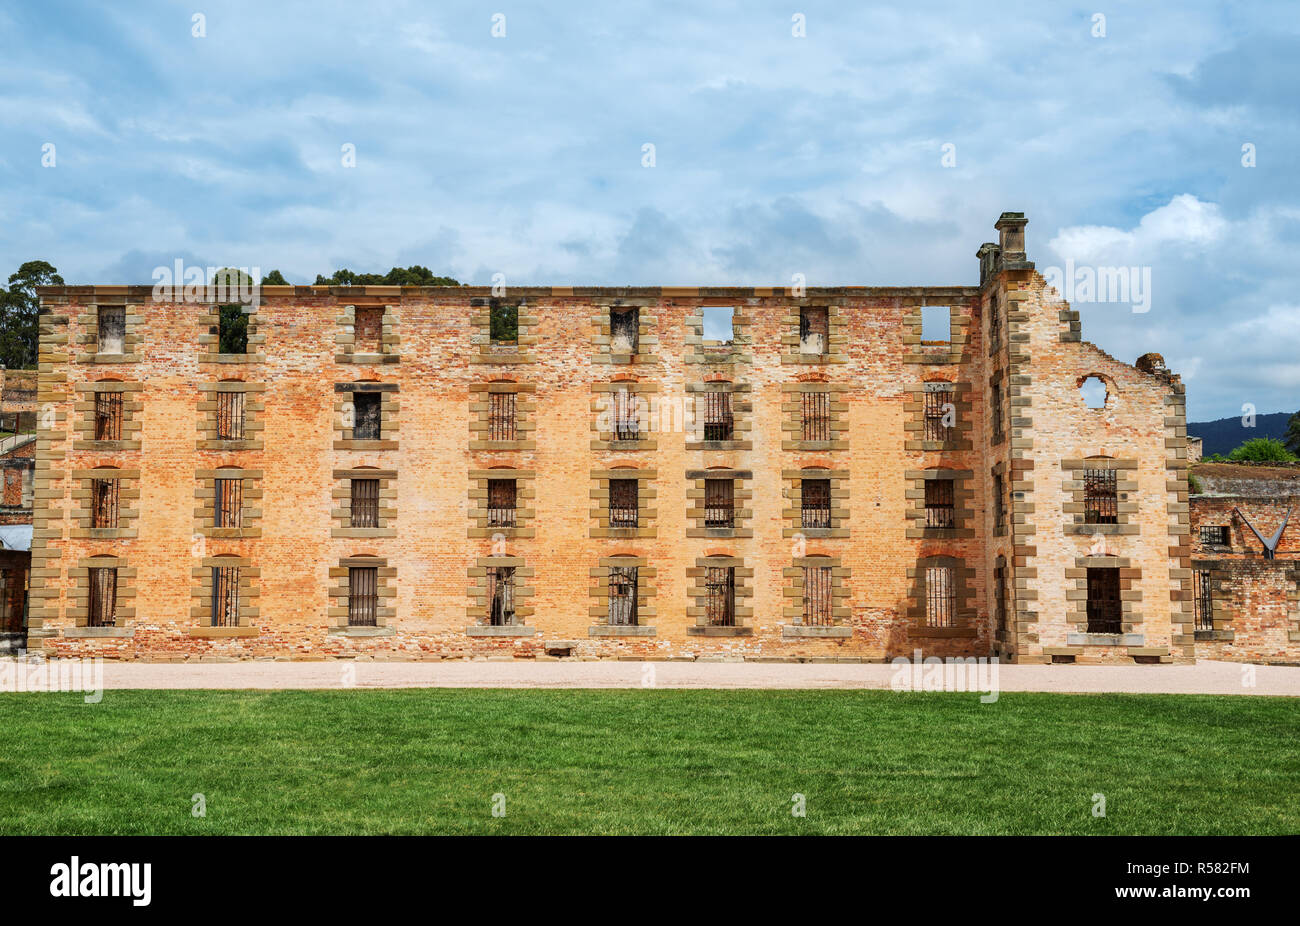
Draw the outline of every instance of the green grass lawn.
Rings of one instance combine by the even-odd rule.
[[[686,833],[969,834],[1036,833],[1300,833],[1300,701],[1283,698],[1005,694],[997,704],[981,705],[976,695],[843,691],[350,690],[321,692],[109,691],[97,706],[73,694],[0,694],[0,832],[70,834]],[[207,817],[191,816],[192,795],[205,795]],[[1106,795],[1106,817],[1092,816],[1094,792]],[[791,815],[795,793],[806,796],[806,817]],[[505,817],[492,816],[493,794],[505,794]]]

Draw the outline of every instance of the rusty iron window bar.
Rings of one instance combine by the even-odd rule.
[[[615,566],[610,568],[608,588],[608,621],[611,626],[636,626],[638,622],[638,566]]]
[[[123,392],[95,392],[95,405],[94,440],[121,440],[123,416]]]
[[[704,437],[705,441],[721,441],[732,440],[734,423],[730,393],[710,391],[703,394],[705,400]]]
[[[734,528],[734,481],[730,479],[705,479],[705,528]]]
[[[1002,533],[1006,527],[1006,513],[1007,507],[1005,493],[1005,481],[1001,474],[993,474],[994,512],[995,531]]]
[[[1007,567],[1003,565],[997,565],[994,572],[995,592],[996,630],[1005,631],[1007,627]]]
[[[489,613],[488,614],[489,623],[494,626],[515,625],[516,619],[514,596],[514,584],[516,567],[488,567],[487,574]]]
[[[348,626],[377,626],[377,604],[378,598],[377,579],[378,568],[373,566],[349,568]]]
[[[517,482],[513,479],[488,479],[488,522],[491,527],[511,528],[517,525]]]
[[[1211,582],[1211,572],[1207,569],[1198,569],[1194,571],[1195,631],[1214,631],[1213,614],[1213,594]]]
[[[956,612],[956,592],[953,566],[930,566],[925,568],[926,625],[930,627],[951,627],[954,623]]]
[[[91,510],[91,527],[98,529],[109,529],[118,527],[119,509],[119,479],[92,479],[91,484],[92,505]]]
[[[925,440],[932,441],[946,441],[950,439],[951,428],[946,425],[944,419],[946,412],[953,403],[953,391],[950,387],[941,389],[929,389],[925,392],[924,409]]]
[[[994,383],[991,388],[991,397],[992,429],[995,440],[1001,441],[1004,429],[1002,388],[1000,383]]]
[[[706,610],[707,618],[709,626],[735,626],[735,567],[706,567]]]
[[[926,528],[948,529],[955,527],[955,508],[953,479],[930,479],[925,481],[925,502]]]
[[[1117,524],[1117,471],[1112,469],[1085,469],[1084,477],[1085,524]]]
[[[211,569],[212,587],[211,614],[211,627],[230,627],[237,626],[239,622],[240,590],[240,568],[236,566],[218,566]]]
[[[638,440],[640,435],[640,404],[637,394],[626,388],[621,388],[614,392],[614,416],[613,427],[615,440]]]
[[[832,566],[804,566],[803,571],[803,610],[802,623],[809,626],[831,626],[833,622],[833,595]]]
[[[245,395],[241,392],[218,392],[217,397],[217,434],[219,440],[243,440],[245,436]]]
[[[219,478],[214,481],[215,508],[214,527],[221,528],[238,528],[242,526],[242,478]]]
[[[87,620],[88,626],[114,626],[116,621],[117,586],[118,570],[114,567],[93,567],[88,570],[89,586],[89,607]]]
[[[1089,633],[1117,634],[1122,632],[1122,607],[1120,595],[1119,569],[1114,567],[1089,567],[1087,571],[1087,600],[1086,605],[1087,629]]]
[[[802,441],[827,441],[831,440],[830,417],[830,395],[826,392],[802,392],[801,397],[801,413]]]
[[[822,529],[831,527],[831,484],[829,479],[802,479],[800,488],[801,502],[801,526],[806,529]]]
[[[515,392],[491,392],[489,396],[489,441],[516,441],[517,405]]]
[[[1216,525],[1214,526],[1201,526],[1200,531],[1200,537],[1202,544],[1210,545],[1225,546],[1229,544],[1229,538],[1228,527],[1225,525]]]
[[[636,528],[639,522],[639,481],[635,479],[610,479],[609,484],[609,526],[613,528]]]
[[[353,392],[354,421],[352,437],[355,440],[381,440],[382,396],[377,392]]]
[[[350,528],[379,528],[378,508],[380,485],[380,479],[352,479],[350,485]]]

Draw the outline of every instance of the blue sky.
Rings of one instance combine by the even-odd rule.
[[[1150,311],[1113,303],[1079,303],[1085,336],[1124,361],[1156,349],[1188,383],[1191,419],[1300,409],[1300,32],[1300,9],[1293,3],[905,3],[892,10],[845,3],[623,3],[595,6],[490,0],[486,3],[2,3],[0,25],[0,271],[30,259],[50,259],[69,282],[151,282],[154,268],[175,262],[277,268],[296,283],[342,266],[368,271],[415,263],[478,284],[501,272],[509,284],[786,284],[800,272],[810,285],[975,283],[975,251],[1002,210],[1025,211],[1030,258],[1047,265],[1150,267]],[[356,167],[343,166],[343,145],[355,145]],[[495,13],[504,14],[505,36],[491,35]],[[1244,144],[1254,145],[1255,167],[1242,166]],[[44,145],[54,144],[55,166],[42,167]],[[793,36],[795,13],[803,14],[806,36]],[[654,167],[643,166],[645,145],[654,144]],[[201,12],[206,36],[191,34]]]

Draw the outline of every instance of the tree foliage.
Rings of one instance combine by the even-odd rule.
[[[1228,461],[1239,462],[1293,462],[1297,460],[1297,456],[1288,451],[1281,441],[1271,438],[1256,438],[1245,442],[1228,454]]]
[[[434,275],[428,268],[418,265],[414,265],[408,268],[393,267],[387,274],[369,273],[357,273],[345,268],[335,271],[329,278],[318,274],[315,285],[355,286],[374,285],[427,286],[459,286],[459,282],[454,278]]]
[[[1289,418],[1287,430],[1283,439],[1286,449],[1295,454],[1300,455],[1300,410]]]
[[[0,364],[7,368],[33,368],[37,365],[39,300],[35,291],[37,286],[63,284],[64,280],[50,263],[42,260],[24,262],[8,279],[8,291],[0,289]]]

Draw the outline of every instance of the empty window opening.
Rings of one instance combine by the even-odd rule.
[[[1007,569],[1005,563],[999,562],[995,567],[994,575],[995,587],[995,607],[996,629],[1000,632],[1004,632],[1007,628]]]
[[[375,528],[379,527],[378,508],[380,479],[352,479],[350,485],[350,526],[354,528]]]
[[[111,529],[118,527],[119,509],[119,481],[115,479],[92,479],[91,484],[91,527],[97,529]]]
[[[514,598],[515,567],[488,567],[487,572],[489,610],[489,623],[494,626],[514,625],[516,621]]]
[[[826,392],[802,392],[801,397],[801,438],[805,441],[827,441],[831,440],[830,417],[830,395]]]
[[[114,567],[93,567],[88,570],[89,588],[88,616],[87,621],[89,626],[114,626],[116,621],[117,587],[118,570]]]
[[[801,526],[806,529],[824,529],[831,527],[831,484],[829,479],[802,479],[801,484]]]
[[[996,291],[992,296],[989,305],[989,334],[990,352],[995,353],[1000,350],[1002,329],[1001,309],[998,295]]]
[[[640,403],[638,395],[626,387],[617,389],[614,393],[613,426],[615,440],[638,440],[640,436]]]
[[[925,306],[921,308],[922,320],[922,344],[951,344],[951,312],[948,306]]]
[[[728,345],[734,343],[734,307],[712,306],[702,307],[703,331],[703,339],[706,346]]]
[[[1086,604],[1087,632],[1093,633],[1119,634],[1122,630],[1122,606],[1120,596],[1119,568],[1114,567],[1087,567],[1087,600]]]
[[[378,597],[377,582],[378,568],[373,566],[349,568],[348,626],[377,626],[377,601]]]
[[[705,402],[704,427],[704,440],[709,441],[726,441],[732,439],[734,428],[734,420],[732,411],[731,396],[730,392],[707,392],[703,394]]]
[[[810,626],[829,626],[833,624],[833,599],[832,566],[805,566],[803,570],[803,605],[802,624]]]
[[[956,610],[956,593],[953,566],[929,566],[925,568],[926,625],[930,627],[953,627]]]
[[[239,528],[242,523],[242,478],[217,478],[215,482],[215,509],[214,526],[220,528]]]
[[[26,575],[26,570],[18,569],[0,568],[0,632],[23,632],[23,593]]]
[[[489,441],[516,441],[517,408],[516,394],[512,392],[491,392],[489,396]]]
[[[125,306],[100,306],[97,312],[97,334],[98,338],[97,351],[102,354],[122,354],[124,350],[125,320]]]
[[[639,481],[635,479],[610,479],[609,484],[609,526],[615,528],[634,528],[638,526]]]
[[[123,392],[96,392],[95,398],[94,440],[120,440],[123,420]]]
[[[829,310],[825,307],[805,307],[800,309],[800,354],[823,355],[829,352]]]
[[[488,479],[488,522],[491,527],[513,528],[517,523],[517,483],[515,479]]]
[[[611,351],[618,353],[637,353],[639,344],[639,308],[610,308],[610,315]]]
[[[992,416],[992,429],[995,439],[1000,440],[1004,430],[1002,389],[1000,383],[994,383],[991,387],[991,396],[990,401]]]
[[[1085,524],[1117,524],[1117,471],[1112,469],[1085,469],[1084,477]]]
[[[241,392],[218,392],[217,397],[217,427],[218,439],[225,440],[243,440],[245,436],[245,394]]]
[[[705,528],[734,528],[734,481],[730,479],[705,479]]]
[[[735,567],[706,567],[706,613],[708,624],[712,626],[735,626]]]
[[[955,526],[954,480],[943,478],[925,480],[925,511],[927,528],[949,529]]]
[[[1229,531],[1227,525],[1217,525],[1213,526],[1202,526],[1200,529],[1200,537],[1202,544],[1208,545],[1225,546],[1229,545]]]
[[[1214,631],[1213,616],[1213,600],[1210,569],[1196,569],[1194,573],[1195,631]]]
[[[931,441],[944,442],[950,439],[952,429],[955,424],[955,406],[953,402],[954,391],[951,386],[927,384],[924,396],[924,414],[925,440]]]
[[[354,310],[354,353],[379,354],[383,352],[382,338],[383,332],[383,319],[385,311],[382,307],[359,307]]]
[[[994,511],[994,523],[995,531],[1000,533],[1006,530],[1006,511],[1007,507],[1005,493],[1005,482],[1002,474],[993,474]]]
[[[228,627],[237,626],[239,622],[240,584],[240,568],[235,566],[212,567],[211,573],[212,585],[212,595],[210,615],[212,627]]]
[[[1100,377],[1090,376],[1079,385],[1079,392],[1087,407],[1093,409],[1104,409],[1107,401],[1107,387],[1104,381]]]
[[[219,354],[246,354],[248,347],[248,328],[249,316],[240,305],[226,305],[220,307],[218,328]]]
[[[505,305],[494,302],[490,309],[490,341],[495,344],[515,344],[518,340],[518,323],[519,307],[515,305]]]
[[[610,568],[608,588],[608,621],[611,626],[636,626],[638,622],[638,566],[615,566]]]
[[[353,433],[353,440],[381,440],[382,404],[381,394],[377,392],[354,392],[353,397],[354,420]]]

